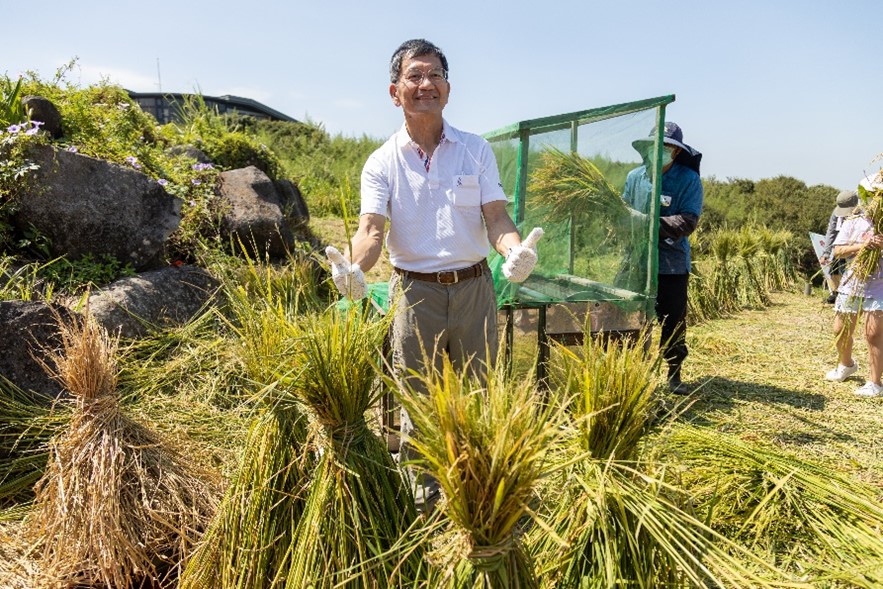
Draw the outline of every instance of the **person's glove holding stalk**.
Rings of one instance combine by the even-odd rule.
[[[542,228],[536,227],[530,233],[524,241],[519,245],[510,248],[502,269],[504,275],[510,282],[519,283],[527,279],[537,263],[538,258],[536,248],[537,243],[544,233]]]
[[[352,264],[333,246],[326,247],[326,255],[331,263],[332,279],[335,285],[341,294],[351,300],[359,300],[365,297],[367,293],[367,286],[364,274],[358,263]]]

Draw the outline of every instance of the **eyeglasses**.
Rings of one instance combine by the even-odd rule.
[[[419,70],[410,70],[403,74],[401,79],[411,86],[417,87],[421,85],[423,81],[428,79],[431,84],[437,86],[447,79],[448,75],[447,71],[443,69],[434,69],[427,72],[423,72]]]

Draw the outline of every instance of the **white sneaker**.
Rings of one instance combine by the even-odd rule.
[[[831,370],[826,373],[825,378],[830,381],[842,382],[855,373],[856,373],[858,368],[857,364],[853,359],[852,366],[844,366],[843,364],[839,364],[836,368]]]
[[[872,382],[868,381],[861,387],[854,392],[855,395],[863,397],[876,397],[883,396],[883,385],[878,385]]]

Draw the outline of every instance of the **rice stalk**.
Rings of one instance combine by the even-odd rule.
[[[745,543],[754,551],[774,554],[791,552],[789,565],[797,571],[807,571],[821,579],[847,580],[855,586],[878,587],[883,581],[883,508],[878,501],[878,491],[838,474],[830,469],[771,448],[745,442],[734,436],[695,426],[682,426],[673,430],[667,448],[683,467],[682,480],[700,510],[705,510],[711,526],[736,541]]]
[[[756,587],[809,586],[783,580],[783,575],[762,560],[711,529],[685,509],[687,497],[677,489],[625,463],[590,459],[563,471],[563,477],[550,482],[558,491],[555,508],[547,517],[548,524],[561,540],[552,540],[553,536],[538,530],[532,536],[532,548],[541,561],[547,587],[558,589],[625,586],[649,587]]]
[[[646,331],[633,340],[622,341],[587,338],[577,352],[559,346],[552,373],[557,393],[563,396],[575,435],[555,458],[561,465],[544,490],[550,499],[543,504],[543,513],[549,529],[536,527],[531,533],[531,549],[542,569],[547,586],[559,588],[610,587],[622,584],[643,587],[670,586],[706,586],[707,582],[727,586],[770,586],[730,553],[735,552],[763,569],[763,565],[696,519],[685,508],[688,496],[650,475],[651,466],[637,461],[650,426],[658,410],[656,395],[660,358],[657,350],[644,348],[650,336]]]
[[[131,341],[120,351],[120,363],[119,391],[127,401],[183,396],[197,403],[229,408],[237,405],[237,400],[230,395],[240,389],[242,368],[228,333],[214,310],[210,310],[195,317],[183,326],[155,331],[146,337]]]
[[[447,528],[433,553],[435,568],[427,586],[458,588],[529,588],[540,586],[531,558],[523,544],[524,527],[534,519],[537,486],[549,473],[548,457],[563,439],[563,410],[559,405],[544,404],[530,374],[518,382],[507,378],[503,366],[490,371],[485,382],[468,371],[457,372],[446,356],[440,370],[419,376],[421,383],[416,389],[399,382],[400,400],[414,422],[415,432],[409,442],[420,457],[413,466],[437,479],[445,499],[438,508]]]
[[[531,174],[528,189],[531,195],[530,201],[533,207],[542,208],[545,212],[544,219],[549,223],[557,223],[570,220],[574,217],[582,219],[601,217],[616,225],[622,222],[629,217],[629,208],[619,193],[592,161],[574,152],[564,152],[554,148],[550,148],[541,155],[539,165]]]
[[[857,285],[862,285],[873,275],[878,271],[881,257],[881,250],[871,247],[862,247],[849,265]],[[883,233],[883,189],[868,190],[863,186],[859,186],[859,192],[865,211],[864,216],[870,220],[875,234]]]
[[[18,513],[0,512],[0,587],[7,589],[32,589],[39,576],[39,567],[33,556],[33,547],[23,540],[21,531],[23,515]]]
[[[242,454],[239,468],[229,485],[213,520],[181,576],[179,589],[267,589],[284,586],[285,578],[279,575],[287,569],[294,528],[304,512],[303,497],[310,457],[305,451],[306,433],[305,420],[300,413],[268,408],[258,415],[250,429]]]
[[[63,405],[46,406],[45,401],[39,402],[4,377],[0,376],[0,508],[7,507],[33,498],[33,486],[42,475],[48,460],[50,439],[65,427],[69,420],[68,408]]]
[[[377,366],[382,343],[389,329],[390,317],[375,319],[354,307],[342,313],[332,309],[322,314],[304,317],[298,324],[291,362],[300,368],[286,385],[307,408],[317,428],[314,440],[320,454],[305,499],[304,510],[291,545],[291,565],[287,573],[286,589],[346,587],[389,587],[406,585],[416,576],[422,557],[418,550],[398,550],[399,542],[415,521],[416,513],[413,500],[383,441],[368,426],[365,414],[383,394]]]
[[[62,342],[61,352],[49,352],[44,366],[54,366],[52,374],[72,396],[72,414],[69,427],[51,440],[47,470],[35,487],[36,496],[27,534],[39,547],[45,578],[58,583],[112,586],[123,589],[138,587],[145,582],[166,582],[177,575],[177,569],[215,508],[213,488],[198,477],[203,474],[155,434],[122,414],[117,397],[116,341],[89,316],[59,323]]]
[[[228,277],[224,282],[229,317],[222,318],[234,336],[230,347],[244,373],[243,383],[251,392],[250,398],[259,407],[236,471],[209,528],[183,573],[180,585],[182,589],[266,589],[284,586],[296,528],[303,515],[306,487],[316,463],[307,445],[307,421],[290,384],[297,381],[292,375],[303,369],[293,359],[293,348],[297,332],[295,323],[303,310],[298,288],[277,279],[277,272],[249,262],[246,272],[235,279]]]
[[[580,442],[583,449],[596,459],[608,459],[633,460],[637,455],[640,442],[654,417],[659,402],[654,393],[657,387],[660,362],[658,350],[648,346],[650,335],[646,328],[634,340],[620,340],[609,338],[586,337],[578,350],[556,343],[556,358],[549,373],[554,387],[563,398],[569,399],[569,407],[580,433]]]

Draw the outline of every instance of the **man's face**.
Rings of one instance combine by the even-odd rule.
[[[450,90],[450,83],[444,78],[445,74],[440,61],[435,55],[425,55],[403,59],[400,79],[395,83],[390,85],[390,95],[395,105],[403,108],[406,116],[411,115],[434,113],[440,114],[447,103]]]

